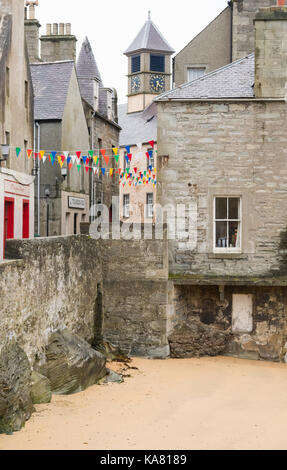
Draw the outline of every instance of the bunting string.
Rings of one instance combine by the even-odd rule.
[[[75,166],[79,173],[83,167],[88,174],[91,170],[96,175],[108,176],[113,177],[118,175],[119,179],[119,184],[123,186],[137,186],[149,184],[157,185],[156,169],[153,165],[154,141],[150,141],[149,143],[153,150],[148,150],[145,154],[147,161],[147,171],[142,171],[136,166],[132,166],[132,160],[135,155],[137,163],[139,155],[144,158],[144,152],[142,152],[142,144],[137,144],[138,152],[132,155],[130,146],[125,146],[125,169],[119,168],[113,165],[113,159],[118,166],[119,160],[119,148],[105,149],[99,149],[99,151],[89,150],[84,152],[77,150],[73,152],[69,151],[54,151],[40,150],[36,152],[31,149],[23,150],[19,147],[10,147],[10,149],[15,149],[17,159],[25,153],[28,159],[32,158],[43,164],[48,160],[53,165],[58,164],[62,169],[65,163],[69,171]],[[105,163],[105,166],[100,166],[100,156]]]

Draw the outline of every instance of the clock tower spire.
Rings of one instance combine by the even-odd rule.
[[[148,19],[130,46],[124,53],[128,58],[128,113],[131,113],[143,111],[153,101],[154,97],[166,91],[170,91],[171,71],[171,55],[175,52],[167,42],[150,18],[152,13],[148,10]]]

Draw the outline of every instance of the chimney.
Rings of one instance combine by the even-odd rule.
[[[25,34],[28,51],[29,59],[30,62],[39,62],[39,30],[41,26],[39,22],[35,17],[35,6],[38,6],[38,0],[30,0],[32,1],[27,0],[25,3]]]
[[[71,34],[71,24],[69,23],[66,24],[62,23],[55,23],[52,25],[47,23],[46,35],[41,36],[40,40],[41,42],[41,57],[42,61],[47,62],[51,62],[67,60],[76,60],[76,44],[77,40],[75,36]]]
[[[287,7],[284,0],[277,0],[277,6],[260,9],[256,15],[254,20],[255,28],[255,98],[285,98],[286,92],[285,86],[287,82]]]

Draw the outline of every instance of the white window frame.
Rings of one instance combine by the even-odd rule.
[[[187,69],[187,82],[189,82],[201,77],[205,75],[206,73],[206,67],[194,66],[188,66]],[[195,70],[202,71],[203,71],[203,74],[196,77],[192,79],[189,78],[189,72],[190,70],[197,71]]]
[[[146,203],[147,201],[146,208],[146,217],[149,218],[153,218],[154,214],[154,194],[152,193],[147,193],[146,198]],[[151,196],[152,196],[152,203],[148,203],[148,197]]]
[[[123,218],[127,218],[126,219],[130,217],[130,194],[124,194],[123,197]],[[128,203],[126,203],[126,198],[128,198]]]
[[[242,196],[237,195],[227,196],[221,195],[219,196],[214,196],[213,205],[213,249],[214,253],[242,253]],[[238,213],[239,219],[216,219],[216,199],[227,199],[227,218],[229,211],[229,199],[233,199],[235,198],[239,199],[239,208]],[[216,247],[216,222],[227,222],[227,247]],[[239,226],[239,247],[228,247],[228,239],[229,233],[228,226],[229,222],[238,222]]]

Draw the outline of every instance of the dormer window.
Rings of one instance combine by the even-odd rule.
[[[112,99],[113,95],[112,90],[107,90],[107,116],[109,120],[112,120],[113,116],[112,109]]]
[[[99,107],[99,84],[98,80],[95,79],[93,82],[94,84],[94,88],[93,92],[94,96],[93,100],[94,102],[94,110],[97,111],[98,111]]]
[[[150,71],[155,72],[165,72],[165,56],[161,55],[150,55]]]
[[[132,56],[131,61],[131,63],[132,73],[136,73],[140,72],[141,66],[141,56],[139,55],[135,55],[137,56]]]

